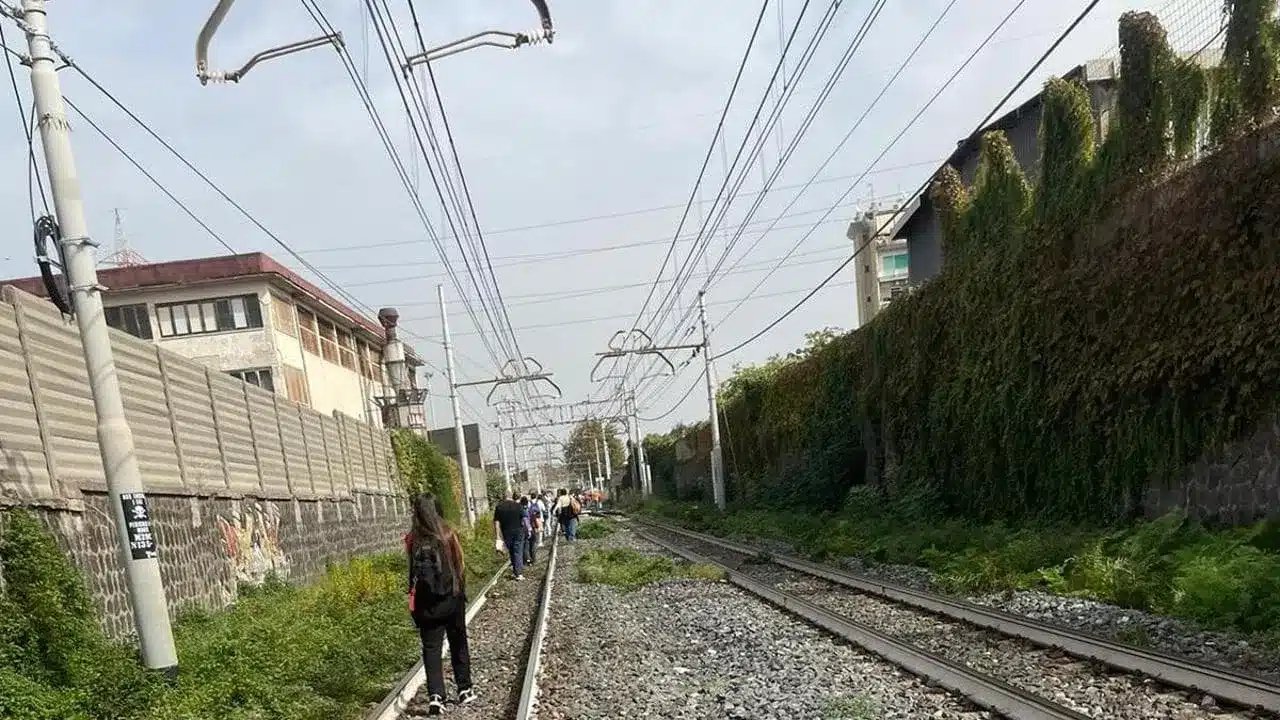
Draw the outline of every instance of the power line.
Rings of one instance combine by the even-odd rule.
[[[633,316],[628,313],[609,316],[582,318],[570,320],[564,320],[548,323],[520,326],[520,330],[529,330],[558,328],[609,321],[615,322]],[[802,292],[806,292],[807,288],[797,289],[754,295],[751,300],[767,299],[786,296],[793,296]],[[402,317],[400,322],[425,322],[438,320],[437,316],[420,316]],[[707,303],[708,307],[731,304],[737,302],[740,298],[734,298],[727,300]],[[831,287],[853,287],[853,281],[832,284]],[[439,337],[429,336],[418,336],[432,342],[440,342]],[[474,330],[463,332],[450,332],[453,335],[475,334]]]
[[[3,23],[0,21],[0,44],[4,49],[5,63],[13,92],[18,113],[18,118],[26,139],[28,154],[28,197],[31,217],[34,223],[36,216],[34,198],[30,185],[33,177],[36,185],[38,186],[43,208],[46,215],[50,214],[49,204],[38,168],[35,155],[32,123],[27,122],[27,114],[23,106],[22,99],[12,62],[12,56],[17,56],[21,61],[25,61],[25,56],[9,48],[4,34]],[[34,120],[34,102],[33,100],[32,114]]]
[[[553,228],[576,224],[610,220],[682,208],[684,204],[675,204],[643,208],[528,225],[483,230],[489,236]],[[302,251],[305,255],[350,251],[360,251],[417,244],[419,240],[399,240],[385,242],[312,249]],[[814,180],[812,182],[781,185],[771,188],[768,192],[806,187],[815,185],[847,181],[859,175],[852,174],[831,176]],[[919,161],[876,169],[868,174],[880,174],[928,166],[935,168],[947,158],[941,157],[933,160]],[[820,208],[791,214],[786,217],[822,212]],[[657,244],[671,241],[665,234],[661,239],[646,244]],[[738,194],[745,196],[758,195],[761,191],[749,191]],[[497,260],[525,256],[493,256]],[[584,249],[565,253],[579,252],[583,253],[596,251],[592,249]],[[711,200],[699,200],[697,204],[708,204]],[[686,234],[680,239],[688,239],[696,235]],[[634,245],[613,247],[630,247]]]
[[[951,0],[917,42],[910,52],[883,86],[877,95],[824,160],[809,178],[810,183],[816,181],[819,175],[836,157],[906,69],[953,8],[958,0]],[[730,266],[730,271],[750,254],[773,228],[772,223],[769,228],[762,232],[747,250]],[[809,187],[807,182],[774,220],[774,225],[789,211]],[[729,256],[731,247],[741,237],[742,227],[738,234],[716,263],[716,271]],[[709,278],[701,290],[706,291],[712,284],[714,278]],[[721,318],[721,321],[734,313],[734,308]],[[860,182],[867,173],[856,177],[855,183]]]
[[[718,359],[734,353],[762,336],[796,311],[833,279],[861,253],[903,210],[899,209],[874,232],[838,267],[793,306],[752,336],[716,356]],[[1100,0],[1091,0],[1077,17],[1062,33],[977,126],[968,137],[976,136],[1022,86],[1040,67],[1058,47],[1092,11],[1099,4]],[[927,190],[932,178],[924,182],[914,195],[919,195]],[[1014,11],[1024,3],[1020,2]]]
[[[237,251],[231,246],[201,218],[196,214],[166,186],[141,164],[110,135],[69,98],[63,95],[63,100],[71,109],[157,188],[219,244],[234,255]]]
[[[675,404],[670,409],[655,417],[650,418],[646,417],[640,417],[639,419],[645,422],[657,422],[662,420],[669,416],[679,409],[692,393],[699,385],[705,377],[705,371],[696,375],[694,381]]]
[[[574,290],[534,293],[511,296],[510,299],[524,301],[510,303],[514,306],[524,306],[564,300],[579,299],[596,295],[646,287],[648,281],[631,283],[621,283]],[[796,254],[801,257],[819,255],[825,256],[803,262],[792,262],[789,267],[796,267],[828,262],[843,256],[846,246],[842,245]],[[754,263],[746,264],[731,274],[747,274],[773,265],[773,260],[765,260]],[[400,308],[430,306],[436,304],[430,300],[395,304]],[[834,252],[839,252],[838,257],[830,254]]]
[[[859,49],[883,10],[887,0],[878,0],[868,12],[831,73],[818,96],[807,112],[794,136],[765,183],[766,190],[776,181]],[[781,117],[781,111],[788,102],[806,71],[818,47],[834,19],[832,14],[827,25],[815,33],[787,85],[787,89],[766,122],[765,129],[776,124]],[[724,221],[746,177],[746,168],[761,151],[764,143],[761,139],[755,143],[733,189],[701,246],[691,251],[686,263],[709,248],[711,238]],[[708,275],[714,275],[741,237],[747,221],[752,219],[763,203],[763,196],[758,196],[741,223],[738,231],[726,246],[714,269],[708,269]],[[667,296],[674,301],[691,279],[691,273],[682,280],[677,280]],[[652,328],[657,329],[676,307],[673,302],[665,312],[655,316]],[[677,329],[692,315],[691,308],[677,324]],[[737,151],[739,157],[746,146],[747,137]],[[737,166],[737,156],[733,164]]]

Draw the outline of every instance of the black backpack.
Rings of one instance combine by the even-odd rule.
[[[455,592],[450,573],[445,564],[443,556],[444,549],[434,547],[428,542],[419,541],[415,538],[412,543],[411,564],[411,575],[413,579],[411,586],[411,606],[417,604],[414,599],[423,600],[437,599],[450,596]]]

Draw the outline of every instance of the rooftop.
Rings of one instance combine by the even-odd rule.
[[[386,333],[379,322],[358,312],[264,253],[250,253],[98,269],[98,281],[110,291],[148,290],[259,277],[287,289],[291,295],[301,295],[320,307],[362,329],[381,343]],[[0,281],[0,286],[9,285],[43,298],[48,295],[40,276]],[[405,351],[414,359],[420,359],[407,346]]]

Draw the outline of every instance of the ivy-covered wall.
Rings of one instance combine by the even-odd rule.
[[[1257,432],[1280,407],[1280,192],[1280,130],[1272,123],[1276,96],[1274,0],[1233,0],[1224,64],[1211,78],[1171,52],[1154,15],[1129,12],[1120,19],[1121,71],[1115,117],[1105,143],[1096,146],[1088,96],[1081,86],[1056,79],[1045,86],[1038,177],[1024,178],[1002,134],[984,136],[980,166],[969,188],[952,168],[941,172],[931,193],[946,235],[945,266],[935,281],[855,332],[833,339],[799,358],[739,373],[722,394],[730,502],[834,508],[857,486],[876,486],[892,501],[976,518],[1117,520],[1140,512],[1152,488],[1183,485],[1196,463]],[[1213,108],[1215,152],[1188,167],[1186,144],[1206,103]],[[1257,70],[1259,57],[1271,64],[1268,73]]]

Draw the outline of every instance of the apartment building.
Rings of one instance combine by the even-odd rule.
[[[910,266],[907,239],[898,235],[902,225],[913,212],[919,200],[914,200],[905,207],[897,205],[881,208],[873,207],[850,224],[846,235],[856,249],[867,246],[860,251],[855,262],[855,289],[858,295],[857,310],[859,327],[865,325],[895,299],[908,292],[910,288]]]
[[[383,422],[377,398],[387,396],[389,379],[382,355],[387,333],[378,321],[360,314],[262,252],[100,269],[106,323],[115,328],[161,345],[167,349],[327,414],[335,411],[373,423]],[[0,282],[43,297],[47,295],[40,278],[34,277]],[[405,357],[410,383],[415,383],[422,360],[406,347]]]

